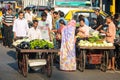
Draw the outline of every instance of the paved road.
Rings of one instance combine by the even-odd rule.
[[[113,72],[113,71],[102,72],[102,71],[95,69],[86,69],[85,72],[78,72],[80,71],[72,72],[67,72],[59,71],[54,65],[53,70],[53,74],[51,78],[50,79],[46,78],[46,77],[45,73],[44,75],[39,72],[35,72],[29,73],[27,78],[24,78],[17,70],[17,63],[15,57],[16,57],[15,54],[15,50],[13,49],[6,48],[1,45],[3,44],[0,44],[0,80],[120,80],[120,71]]]

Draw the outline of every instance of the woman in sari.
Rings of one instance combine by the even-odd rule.
[[[62,32],[61,49],[60,50],[60,70],[67,71],[75,71],[76,69],[76,62],[75,47],[75,30],[76,22],[73,20],[71,20],[67,25],[66,27],[63,23],[63,25],[60,23],[63,28],[61,32]]]

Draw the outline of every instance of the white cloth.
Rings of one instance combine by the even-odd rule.
[[[49,21],[42,21],[40,20],[38,24],[38,29],[40,29],[41,34],[41,38],[45,40],[50,40],[49,35]]]
[[[37,27],[36,29],[33,27],[31,27],[28,31],[28,36],[26,36],[30,39],[28,40],[40,39],[41,39],[41,33],[39,29]]]
[[[50,13],[47,13],[47,21],[49,21],[49,27],[51,31],[52,28],[52,17]]]
[[[27,20],[23,18],[24,19],[19,19],[19,18],[15,20],[13,26],[13,32],[15,32],[17,37],[26,37],[27,36],[27,32],[29,28],[28,25]]]
[[[31,13],[25,13],[25,19],[28,21],[32,22],[32,20],[33,14]]]

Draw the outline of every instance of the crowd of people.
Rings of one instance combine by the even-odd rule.
[[[33,20],[33,17],[37,16],[32,14],[30,9],[29,8],[25,11],[20,11],[19,10],[17,18],[12,12],[12,8],[9,8],[6,12],[2,17],[0,23],[4,26],[1,28],[3,40],[3,46],[7,47],[12,48],[12,45],[13,41],[27,37],[31,40],[38,39],[42,39],[46,40],[53,41],[55,48],[60,48],[60,53],[59,51],[60,59],[60,70],[69,71],[75,71],[77,67],[76,64],[76,57],[75,44],[76,40],[75,36],[81,36],[82,38],[87,37],[89,37],[89,32],[91,28],[90,26],[89,28],[89,23],[87,24],[85,23],[86,19],[83,17],[82,19],[79,15],[79,28],[76,28],[76,20],[73,19],[69,21],[65,20],[64,16],[65,16],[64,12],[60,11],[54,11],[54,9],[49,10],[47,7],[41,15],[41,20]],[[106,35],[106,41],[112,43],[114,43],[114,40],[116,36],[116,30],[118,35],[119,33],[120,35],[119,30],[120,15],[115,15],[114,20],[113,19],[111,16],[107,16],[106,18],[106,22],[103,21],[105,21],[101,15],[100,14],[100,10],[96,8],[95,13],[97,16],[96,22],[96,26],[93,28],[101,33],[107,34]],[[108,68],[109,69],[115,70],[115,58],[114,51],[112,50],[110,50],[110,56]],[[105,31],[103,24],[109,25]],[[77,31],[77,34],[75,35],[75,31]]]

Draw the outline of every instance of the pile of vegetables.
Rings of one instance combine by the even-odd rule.
[[[81,41],[77,44],[80,46],[84,46],[95,47],[106,47],[104,46],[109,47],[113,46],[113,43],[109,43],[105,41],[101,41],[93,42],[92,43],[87,40],[79,40]]]
[[[21,39],[14,41],[12,45],[15,46],[16,46],[23,42],[30,42],[30,40],[26,38],[22,38],[24,39]]]
[[[48,41],[42,39],[42,40],[37,39],[35,40],[30,41],[30,48],[33,49],[50,49],[54,48],[54,44],[52,42]]]
[[[90,37],[89,37],[84,40],[80,40],[78,43],[79,46],[88,46],[92,47],[90,46],[97,47],[104,47],[104,46],[108,47],[113,46],[113,43],[109,43],[104,40],[105,36],[105,33],[104,35],[99,33],[98,31],[91,31],[90,33]]]
[[[22,49],[50,49],[54,48],[54,46],[53,42],[48,41],[41,39],[43,40],[37,39],[31,41],[27,39],[20,39],[22,40],[18,40],[14,42],[13,41],[13,45],[18,47]]]

